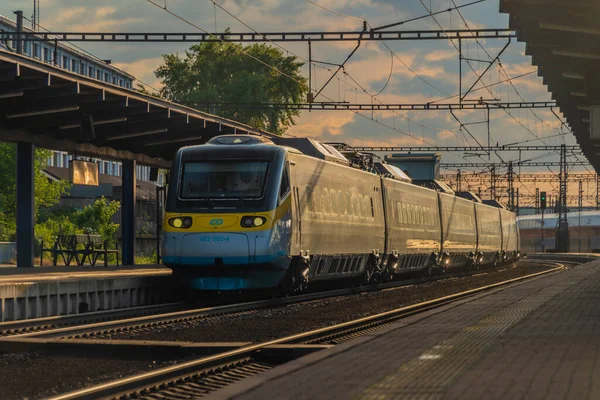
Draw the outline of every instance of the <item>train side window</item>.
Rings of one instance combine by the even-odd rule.
[[[327,214],[330,213],[329,190],[328,192],[328,189],[324,189],[322,193],[322,199],[323,209],[323,213]]]
[[[372,218],[376,217],[375,216],[374,211],[374,206],[373,199],[374,198],[370,197],[370,201],[372,214]]]
[[[287,162],[286,164],[282,175],[281,186],[280,184],[279,200],[281,201],[289,194],[290,190],[289,171],[289,167]]]
[[[345,215],[346,213],[346,205],[344,193],[342,191],[338,191],[339,213],[341,215]]]
[[[331,189],[330,192],[330,198],[332,214],[335,215],[339,214],[339,210],[338,206],[337,195],[336,191],[333,189]]]
[[[314,207],[314,209],[316,213],[320,213],[322,212],[321,199],[320,189],[317,187],[315,187],[312,192],[312,199]]]

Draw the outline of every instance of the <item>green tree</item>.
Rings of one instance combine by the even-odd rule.
[[[0,143],[0,240],[13,240],[16,229],[16,146],[11,143]],[[51,207],[57,204],[62,194],[68,191],[70,184],[62,181],[54,182],[49,181],[47,177],[42,171],[47,165],[47,160],[51,153],[49,150],[41,149],[36,149],[34,161],[34,188],[35,192],[34,209],[36,218],[41,207]]]
[[[161,96],[169,100],[192,105],[198,104],[200,109],[248,124],[258,129],[262,129],[281,134],[290,126],[294,124],[294,118],[299,115],[299,111],[279,108],[224,106],[214,109],[209,105],[216,103],[280,103],[284,104],[304,102],[307,91],[306,78],[302,77],[300,72],[303,63],[298,61],[296,57],[284,55],[280,49],[263,44],[255,44],[248,46],[227,42],[206,42],[191,46],[183,58],[179,54],[163,55],[164,64],[155,70],[155,75],[162,80]],[[263,62],[258,62],[253,57]]]

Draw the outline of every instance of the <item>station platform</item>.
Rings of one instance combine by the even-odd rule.
[[[14,265],[1,265],[0,270],[0,322],[74,314],[86,312],[155,304],[171,300],[167,291],[171,275],[171,270],[161,265],[111,266],[107,267],[73,266],[19,268]]]
[[[100,266],[93,267],[89,266],[62,266],[52,267],[48,266],[29,268],[19,268],[15,265],[2,264],[0,267],[0,284],[14,282],[34,282],[64,280],[78,280],[135,276],[158,276],[171,275],[171,270],[163,265],[153,264],[146,265],[122,266],[110,266],[106,267]]]
[[[329,349],[311,354],[240,382],[215,393],[213,398],[258,399],[323,399],[338,398],[369,399],[554,399],[600,399],[600,259],[467,298],[427,312],[410,317],[394,325]]]

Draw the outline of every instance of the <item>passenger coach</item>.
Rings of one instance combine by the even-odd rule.
[[[182,148],[175,156],[171,173],[164,226],[163,261],[188,286],[199,290],[222,291],[274,288],[287,292],[297,292],[306,288],[309,282],[344,279],[365,283],[391,279],[394,275],[412,271],[427,271],[508,261],[518,258],[518,234],[514,213],[411,184],[409,178],[396,167],[376,162],[360,168],[329,145],[309,139],[269,139],[253,136],[232,135],[215,137],[205,145]]]

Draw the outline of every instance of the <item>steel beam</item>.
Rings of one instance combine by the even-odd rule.
[[[558,106],[554,101],[546,102],[497,102],[475,101],[466,101],[464,99],[462,103],[432,103],[410,104],[388,104],[368,103],[362,104],[340,103],[325,102],[305,103],[223,103],[185,103],[186,105],[199,108],[203,108],[214,107],[218,109],[222,108],[233,109],[239,108],[262,109],[282,109],[324,111],[341,110],[348,111],[397,111],[462,110],[517,109],[546,108],[553,108]]]
[[[17,149],[17,221],[16,233],[17,239],[17,267],[26,268],[30,268],[34,266],[34,159],[35,147],[32,143],[24,142],[17,142]]]
[[[373,41],[388,40],[438,40],[461,39],[465,40],[507,38],[516,38],[517,36],[514,30],[502,28],[498,29],[490,29],[436,30],[401,30],[379,31],[339,31],[335,32],[319,31],[295,32],[271,32],[257,33],[253,32],[233,33],[207,33],[199,32],[195,33],[137,32],[22,32],[22,40],[29,41],[109,42],[191,42],[195,43],[203,42],[323,42],[368,40]],[[13,40],[16,36],[15,32],[1,32],[0,40]]]
[[[353,146],[353,150],[371,152],[376,151],[391,152],[395,151],[406,152],[434,151],[457,152],[483,152],[508,151],[560,151],[561,147],[560,145],[555,146],[553,145],[517,145],[513,146],[508,145],[504,146],[486,146],[482,147],[476,146]],[[567,150],[573,152],[580,152],[581,150],[579,146],[575,145],[566,146]]]
[[[135,265],[135,260],[136,223],[135,213],[136,201],[136,162],[132,160],[122,160],[122,187],[121,210],[122,253],[123,265]]]
[[[489,168],[491,164],[487,163],[441,163],[441,168]],[[529,162],[526,161],[522,162],[514,162],[513,166],[530,167],[546,167],[559,166],[562,164],[559,162]],[[569,166],[588,166],[591,164],[589,162],[581,161],[575,162],[569,162]],[[499,167],[508,167],[507,163],[497,163],[496,166]]]

